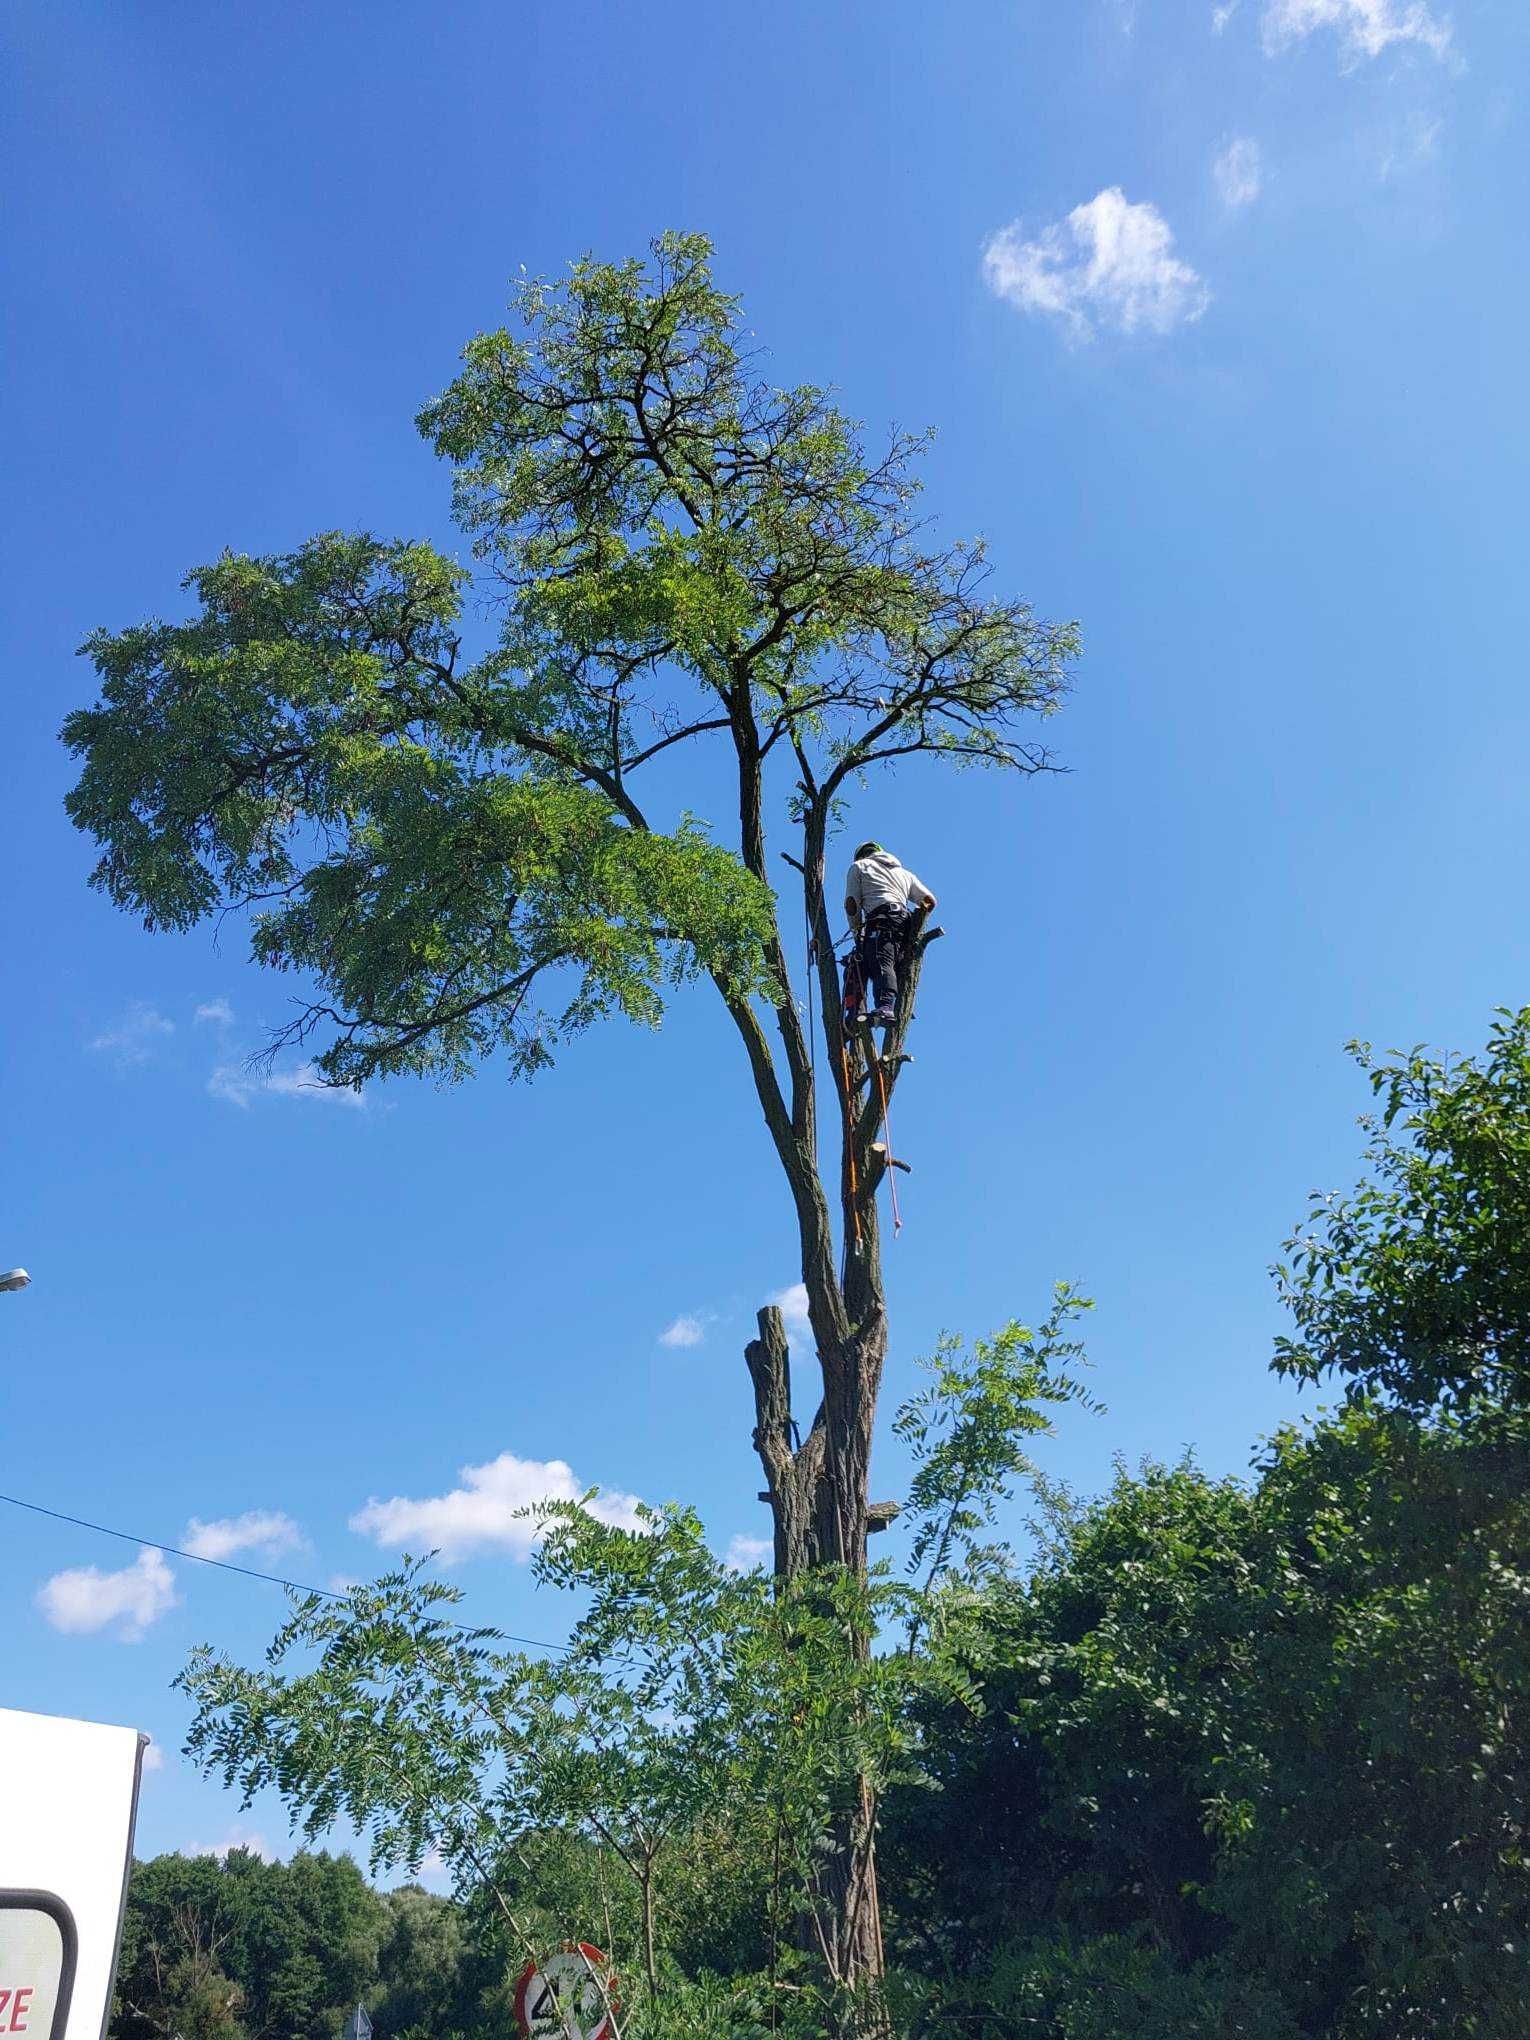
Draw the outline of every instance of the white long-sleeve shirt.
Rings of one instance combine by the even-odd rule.
[[[906,912],[911,905],[917,907],[933,905],[934,895],[888,851],[878,851],[852,863],[846,877],[846,901],[856,904],[863,919],[883,907],[899,913]]]

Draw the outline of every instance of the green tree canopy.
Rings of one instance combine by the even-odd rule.
[[[985,1623],[958,1631],[980,1707],[957,1691],[928,1725],[924,1787],[891,1807],[891,1882],[903,1945],[927,1972],[947,1963],[970,1977],[940,2001],[994,2036],[1023,2028],[1079,2040],[1191,2040],[1457,2034],[1489,2040],[1530,2028],[1524,1792],[1530,1757],[1523,1696],[1530,1690],[1530,1409],[1525,1394],[1530,1315],[1524,1224],[1530,1212],[1530,1010],[1501,1016],[1483,1058],[1447,1064],[1419,1052],[1367,1067],[1384,1109],[1368,1126],[1372,1174],[1349,1199],[1319,1198],[1316,1219],[1277,1275],[1298,1322],[1274,1364],[1309,1379],[1334,1371],[1349,1387],[1343,1408],[1270,1440],[1249,1482],[1209,1479],[1192,1465],[1119,1472],[1111,1492],[1088,1508],[1060,1508],[1040,1565],[991,1587]]]
[[[473,340],[457,381],[420,415],[421,430],[456,469],[456,506],[502,621],[496,646],[465,659],[459,626],[469,573],[426,544],[329,533],[277,558],[226,555],[188,577],[197,607],[189,621],[98,632],[85,646],[102,679],[99,703],[67,718],[64,741],[85,761],[69,812],[102,846],[94,882],[153,927],[183,927],[230,905],[255,909],[255,955],[317,985],[289,1036],[321,1035],[318,1068],[340,1084],[406,1068],[458,1075],[500,1049],[519,1073],[543,1065],[558,1039],[607,1011],[656,1020],[667,981],[704,970],[735,1007],[791,995],[764,857],[764,773],[773,757],[790,760],[785,786],[820,846],[846,780],[874,764],[922,752],[1030,770],[1045,759],[1022,725],[1059,701],[1075,635],[983,594],[980,550],[929,550],[911,513],[917,440],[902,435],[877,459],[821,389],[776,390],[756,373],[737,301],[716,289],[704,238],[670,234],[654,244],[653,265],[577,263],[562,288],[528,282],[517,295],[518,326]],[[644,806],[642,768],[718,737],[735,752],[741,835],[734,853],[684,813],[663,825]],[[726,790],[712,767],[691,767],[698,797]]]
[[[1490,1397],[1530,1402],[1530,1008],[1501,1012],[1482,1058],[1435,1059],[1421,1049],[1378,1062],[1368,1047],[1354,1045],[1382,1109],[1367,1120],[1371,1174],[1349,1196],[1317,1195],[1307,1227],[1289,1240],[1276,1276],[1298,1331],[1277,1341],[1276,1368],[1305,1380],[1339,1374],[1355,1394],[1382,1393],[1415,1410]]]
[[[1522,1701],[1530,1676],[1523,1582],[1530,1567],[1529,1455],[1497,1426],[1448,1418],[1424,1427],[1403,1412],[1359,1405],[1273,1440],[1251,1484],[1212,1480],[1189,1466],[1119,1473],[1110,1493],[1069,1520],[1038,1571],[990,1593],[986,1628],[969,1645],[980,1709],[952,1701],[928,1727],[924,1789],[901,1789],[888,1811],[883,1867],[902,1960],[936,1976],[948,1964],[971,1979],[951,1996],[985,2035],[1027,2030],[1098,2040],[1129,2032],[1166,2040],[1293,2040],[1403,2034],[1511,2035],[1530,2021],[1523,1794],[1530,1754]]]
[[[224,1857],[164,1855],[134,1867],[117,1989],[118,2031],[128,2040],[177,2035],[192,2040],[333,2040],[344,2012],[373,1991],[386,1908],[349,1857],[301,1852],[286,1863],[268,1862],[247,1849],[234,1848]]]

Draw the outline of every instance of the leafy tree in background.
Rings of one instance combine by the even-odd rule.
[[[1530,1008],[1500,1012],[1483,1059],[1436,1060],[1421,1050],[1378,1063],[1367,1046],[1353,1045],[1382,1109],[1366,1121],[1372,1174],[1349,1197],[1315,1196],[1309,1226],[1287,1242],[1288,1261],[1277,1269],[1281,1290],[1297,1323],[1297,1337],[1279,1340],[1275,1366],[1307,1381],[1337,1373],[1356,1395],[1379,1393],[1412,1410],[1497,1398],[1520,1406],[1530,1400]]]
[[[350,1858],[300,1852],[287,1862],[268,1862],[242,1848],[221,1858],[167,1854],[133,1866],[111,2031],[120,2040],[179,2035],[182,2040],[335,2040],[355,2004],[366,2004],[385,2040],[441,2040],[509,2030],[509,1994],[504,1953],[491,1952],[471,1912],[413,1885],[382,1893],[371,1888]]]
[[[248,1929],[247,1969],[255,1980],[249,1990],[246,2016],[252,2035],[278,2035],[314,2026],[324,2007],[351,2007],[359,2000],[375,1970],[382,1920],[373,1896],[356,1864],[347,1856],[302,1852],[292,1860],[279,1880],[254,1858],[236,1859],[243,1875],[253,1880],[257,1900]]]
[[[1324,1212],[1282,1278],[1304,1338],[1279,1343],[1275,1365],[1350,1376],[1346,1407],[1276,1434],[1247,1483],[1210,1480],[1190,1465],[1125,1472],[1097,1504],[1055,1512],[1049,1546],[1032,1574],[992,1585],[983,1622],[960,1634],[977,1707],[957,1691],[927,1718],[921,1785],[898,1790],[886,1811],[894,1949],[926,1978],[946,1976],[929,2029],[1106,2040],[1127,2032],[1154,2040],[1459,2035],[1498,2040],[1530,2030],[1530,1887],[1524,1814],[1529,1767],[1530,1412],[1524,1394],[1530,1296],[1515,1218],[1530,1196],[1530,1012],[1502,1016],[1485,1059],[1446,1066],[1414,1053],[1371,1069],[1399,1134],[1373,1128],[1375,1175]]]
[[[151,927],[182,928],[231,906],[254,910],[254,955],[314,988],[283,1039],[308,1043],[326,1080],[347,1085],[408,1070],[458,1078],[495,1055],[519,1075],[545,1067],[558,1044],[608,1012],[655,1023],[672,982],[709,977],[736,1034],[794,1216],[819,1373],[816,1409],[798,1430],[781,1313],[767,1308],[747,1355],[780,1575],[865,1563],[870,1452],[888,1331],[878,1218],[881,1100],[840,1020],[827,857],[848,798],[875,768],[915,759],[1035,773],[1048,762],[1034,730],[1061,702],[1076,635],[988,592],[981,548],[933,546],[913,513],[920,440],[899,434],[877,455],[820,388],[775,388],[759,376],[738,302],[715,288],[704,238],[665,235],[647,265],[578,262],[563,285],[525,284],[515,327],[475,338],[457,380],[420,415],[422,431],[456,470],[456,509],[504,622],[496,647],[466,659],[458,631],[467,575],[427,545],[329,534],[279,558],[224,557],[191,575],[195,615],[91,638],[102,698],[67,719],[65,741],[84,761],[68,810],[102,847],[94,881]],[[864,1792],[825,1867],[835,1973],[876,1976],[881,1967],[871,1797]],[[918,935],[883,1056],[894,1089],[929,930]],[[693,816],[722,796],[736,814],[732,848],[722,848]],[[788,833],[794,903],[781,899],[770,836]],[[787,955],[808,929],[813,985],[795,985]],[[816,990],[822,1038],[819,1062],[800,999]],[[821,1119],[833,1129],[833,1166],[820,1163]]]
[[[242,2034],[243,1988],[230,1972],[240,1967],[238,1934],[244,1919],[243,1893],[234,1893],[220,1863],[209,1857],[164,1856],[134,1867],[117,1976],[113,2028],[121,2040],[142,2040],[179,2034],[186,2040],[238,2040]]]
[[[444,2040],[488,2031],[508,2036],[511,2026],[505,1958],[492,1952],[494,1938],[480,1933],[473,1913],[447,1899],[409,1885],[386,1894],[386,1922],[377,1954],[377,1991],[366,1998],[381,2040]]]
[[[136,1867],[118,1985],[119,2029],[125,2037],[180,2033],[182,2040],[276,2040],[276,2036],[330,2036],[347,2010],[371,1990],[385,1910],[349,1857],[306,1853],[275,1865],[244,1849],[233,1849],[226,1858],[163,1856]]]

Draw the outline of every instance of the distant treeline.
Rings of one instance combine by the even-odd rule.
[[[506,1953],[484,1953],[462,1908],[415,1885],[379,1892],[348,1856],[301,1852],[287,1862],[268,1862],[241,1848],[222,1858],[166,1854],[134,1865],[112,2028],[115,2040],[336,2040],[356,2004],[366,2007],[380,2040],[449,2040],[449,2036],[513,2032]]]

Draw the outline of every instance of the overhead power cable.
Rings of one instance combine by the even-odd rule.
[[[179,1547],[152,1538],[142,1537],[0,1492],[0,1503],[121,1541],[288,1589],[294,1592],[334,1601],[349,1601],[350,1595],[336,1590],[324,1589]],[[511,1643],[543,1651],[567,1653],[570,1646],[496,1630],[492,1633]],[[479,1633],[474,1625],[444,1618],[452,1626],[466,1633]]]

